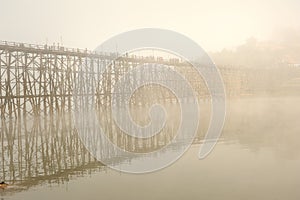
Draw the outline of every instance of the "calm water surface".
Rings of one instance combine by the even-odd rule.
[[[28,152],[20,152],[17,147],[19,145],[26,150],[26,142],[18,142],[18,136],[10,140],[15,141],[11,146],[2,124],[2,143],[1,178],[4,177],[11,185],[5,189],[0,189],[1,199],[120,199],[239,199],[300,199],[300,150],[300,128],[299,124],[300,114],[299,98],[249,98],[229,100],[227,110],[227,117],[222,137],[211,154],[202,161],[197,158],[203,130],[199,130],[199,138],[184,155],[184,156],[172,165],[162,170],[147,174],[135,175],[118,172],[100,164],[92,159],[86,151],[81,148],[76,140],[66,136],[66,140],[54,140],[60,136],[41,137],[45,124],[35,127],[35,137],[27,138],[39,138],[34,140],[29,139]],[[62,126],[56,129],[52,123],[52,134],[55,129],[57,135],[64,136],[67,129]],[[16,130],[5,125],[7,131]],[[59,159],[66,161],[64,162],[53,162]],[[29,162],[23,161],[27,159],[33,159]],[[42,160],[37,161],[41,154]]]

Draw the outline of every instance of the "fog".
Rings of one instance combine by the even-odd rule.
[[[268,40],[259,40],[254,37],[248,39],[242,44],[232,49],[228,49],[224,48],[223,50],[215,52],[211,52],[210,54],[217,65],[230,65],[243,67],[248,68],[267,68],[284,67],[288,65],[299,65],[300,61],[299,53],[300,49],[300,29],[290,28],[286,29],[282,29],[279,31],[274,33],[274,37],[273,37]],[[282,68],[283,72],[286,69]]]
[[[296,0],[245,0],[207,1],[197,0],[177,1],[171,0],[161,1],[157,0],[145,1],[64,0],[26,1],[0,0],[0,164],[0,181],[8,184],[0,183],[0,199],[134,199],[187,199],[224,200],[247,199],[270,200],[279,199],[300,200],[300,166],[299,141],[300,97],[300,3]],[[191,54],[184,57],[163,49],[136,49],[118,58],[122,43],[112,45],[106,55],[95,54],[93,50],[113,36],[139,28],[160,28],[180,33],[202,47],[205,52],[197,57],[191,46],[180,43],[178,38],[164,37],[168,44]],[[199,62],[207,77],[203,76],[186,58],[192,56],[200,61],[207,52],[213,62]],[[212,147],[200,161],[199,153],[206,143]],[[144,39],[138,34],[124,43],[132,44]],[[161,38],[153,33],[146,35],[146,40]],[[210,128],[215,130],[213,137],[208,137]],[[144,131],[148,137],[140,137]]]

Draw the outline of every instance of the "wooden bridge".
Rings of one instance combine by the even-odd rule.
[[[71,111],[74,106],[74,91],[80,91],[75,95],[82,96],[90,95],[96,97],[99,105],[107,105],[111,103],[110,100],[114,85],[124,73],[137,66],[146,63],[158,63],[170,66],[174,68],[185,76],[192,86],[198,97],[204,99],[209,98],[209,94],[201,76],[197,75],[189,63],[183,62],[177,59],[164,60],[163,58],[129,56],[127,55],[114,60],[116,56],[114,53],[101,54],[86,50],[65,48],[65,47],[42,45],[35,45],[19,43],[1,42],[0,45],[0,110],[1,118],[18,117],[28,115],[38,115],[59,112],[66,112]],[[247,81],[245,73],[238,68],[221,67],[220,69],[229,95],[240,95],[247,92],[246,90]],[[174,97],[165,90],[153,86],[148,88],[147,92],[151,92],[151,97],[156,99],[169,100]],[[84,88],[84,91],[79,88],[81,83],[78,82],[82,73],[86,74],[85,84],[91,88]],[[148,99],[150,95],[140,94],[133,98],[132,102],[137,101],[144,101]],[[161,76],[162,79],[167,79],[166,74],[157,74],[160,72],[149,72],[144,73],[152,73],[156,76]],[[108,66],[105,71],[103,71],[105,66]],[[139,77],[143,79],[143,73]],[[174,84],[181,84],[174,82],[173,79]]]

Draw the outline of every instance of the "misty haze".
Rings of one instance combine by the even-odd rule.
[[[190,0],[182,2],[166,1],[104,1],[100,0],[70,1],[0,0],[0,199],[73,199],[182,199],[229,200],[250,199],[267,200],[280,199],[299,200],[300,172],[300,125],[300,49],[299,2],[291,0],[284,1],[237,1],[233,0],[219,1],[202,1]]]

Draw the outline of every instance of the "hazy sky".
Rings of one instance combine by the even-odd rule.
[[[123,0],[118,1],[114,0],[22,0],[0,0],[0,40],[17,41],[31,43],[44,43],[48,40],[48,44],[61,41],[61,36],[65,46],[93,49],[103,41],[116,34],[133,29],[149,27],[164,28],[180,32],[188,36],[199,44],[206,50],[219,50],[225,47],[232,47],[241,43],[251,36],[257,37],[259,39],[266,39],[272,37],[280,28],[293,27],[298,27],[300,23],[300,1],[296,0],[231,0],[225,1],[208,0],[204,1],[200,0],[186,0],[182,1],[170,0]]]

